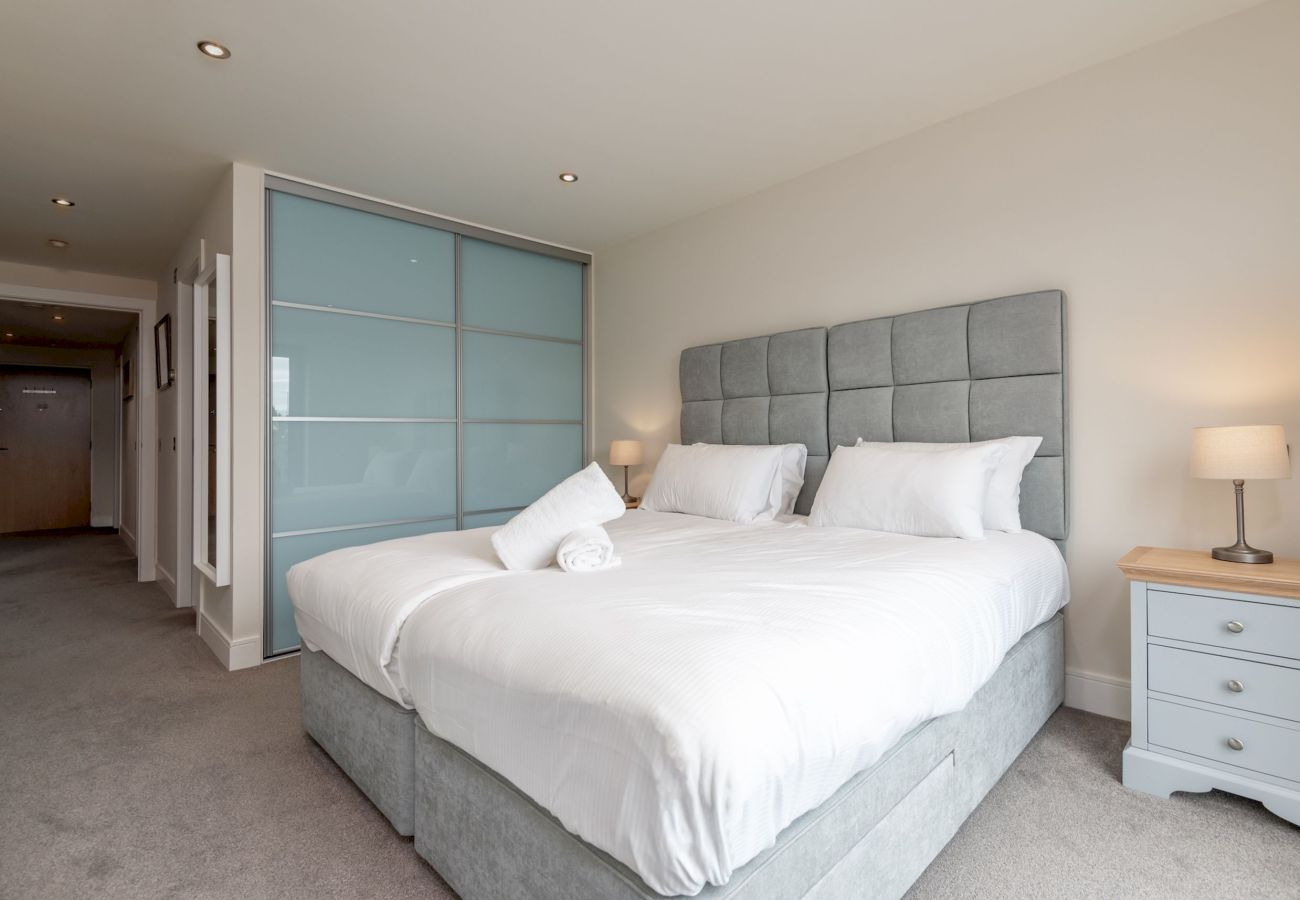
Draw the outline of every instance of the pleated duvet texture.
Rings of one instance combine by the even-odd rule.
[[[992,534],[981,543],[779,523],[743,525],[643,509],[606,526],[624,564],[575,578],[555,568],[462,584],[423,601],[408,617],[397,652],[403,686],[429,729],[481,760],[555,815],[569,830],[633,868],[656,892],[692,896],[708,884],[724,884],[734,871],[773,843],[783,828],[877,760],[906,732],[933,717],[962,709],[1022,634],[1048,618],[1068,599],[1065,564],[1053,543],[1034,533]]]

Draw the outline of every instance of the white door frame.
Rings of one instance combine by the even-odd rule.
[[[200,258],[196,257],[186,267],[176,269],[176,311],[173,334],[174,354],[187,362],[176,366],[175,386],[177,407],[176,433],[177,445],[176,526],[177,530],[176,559],[172,562],[176,567],[177,607],[197,607],[199,594],[196,571],[192,562],[193,550],[193,471],[192,467],[193,413],[193,361],[188,358],[193,332],[193,283],[200,270]]]
[[[156,301],[129,297],[0,283],[0,298],[65,306],[118,310],[136,314],[138,321],[137,369],[135,391],[137,402],[137,503],[138,517],[136,532],[137,580],[154,581],[157,577],[157,470],[156,380],[151,342],[157,307]],[[123,457],[119,446],[118,459]]]

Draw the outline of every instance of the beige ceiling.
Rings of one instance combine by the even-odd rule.
[[[971,109],[1249,6],[1258,0],[787,0],[553,0],[543,3],[520,0],[43,0],[6,3],[0,27],[0,259],[155,277],[229,160],[239,160],[449,215],[585,249],[598,250]],[[221,64],[199,56],[194,42],[205,37],[229,44],[234,56]],[[48,201],[52,195],[72,196],[76,209],[57,211]],[[577,185],[563,186],[555,176],[565,169],[581,174]],[[72,241],[67,251],[47,247],[50,236]]]
[[[69,348],[111,348],[121,344],[137,320],[137,314],[93,308],[55,306],[0,298],[0,345],[50,346]],[[54,320],[55,315],[62,316],[61,320]]]

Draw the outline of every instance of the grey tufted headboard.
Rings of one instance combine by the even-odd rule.
[[[680,356],[680,382],[682,397],[681,431],[683,443],[767,444],[804,443],[809,451],[804,485],[794,509],[807,514],[829,459],[827,418],[828,404],[827,329],[813,328],[686,349]]]
[[[1023,526],[1058,541],[1068,535],[1067,421],[1064,294],[1046,291],[839,325],[829,329],[816,328],[687,349],[681,355],[682,442],[749,444],[803,442],[809,449],[808,473],[795,511],[808,513],[833,447],[852,444],[860,437],[872,441],[975,441],[1015,434],[1043,436],[1043,443],[1025,473],[1020,493]]]

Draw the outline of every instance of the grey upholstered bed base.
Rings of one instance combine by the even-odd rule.
[[[963,711],[926,722],[903,738],[876,766],[851,780],[826,802],[785,828],[774,847],[737,871],[726,886],[708,887],[697,896],[711,900],[857,900],[900,897],[935,857],[1063,700],[1063,620],[1059,614],[1023,637]],[[478,761],[428,732],[416,721],[415,848],[465,900],[648,900],[659,897],[633,871],[569,833],[556,819]]]
[[[1068,423],[1064,294],[1058,291],[1043,292],[690,348],[681,354],[682,440],[733,444],[806,443],[809,471],[795,511],[808,512],[833,448],[861,437],[874,441],[970,441],[1015,434],[1041,435],[1044,440],[1022,481],[1021,514],[1026,527],[1061,543],[1068,535]],[[711,900],[895,897],[902,894],[940,850],[1063,698],[1062,620],[1059,615],[1022,639],[965,711],[928,722],[904,738],[881,762],[785,830],[776,846],[738,871],[727,885],[700,893]],[[634,873],[575,837],[496,774],[424,730],[415,716],[373,691],[320,652],[301,655],[304,726],[402,834],[415,834],[416,848],[466,899],[596,898],[608,900],[656,897]]]
[[[414,752],[416,713],[396,704],[363,683],[323,652],[313,652],[304,647],[301,653],[301,699],[304,728],[386,817],[400,835],[411,836],[414,828],[415,765]]]

